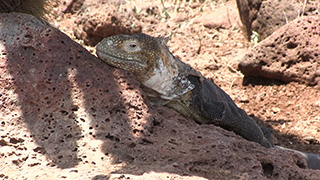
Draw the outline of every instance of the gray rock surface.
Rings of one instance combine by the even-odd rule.
[[[320,16],[306,16],[295,20],[282,27],[267,38],[262,41],[241,59],[238,66],[241,72],[247,76],[258,76],[280,80],[285,82],[296,81],[312,85],[316,85],[320,83]]]

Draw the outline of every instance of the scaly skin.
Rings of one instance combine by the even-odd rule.
[[[256,142],[267,148],[274,147],[270,131],[265,128],[260,128],[243,110],[239,108],[229,96],[213,82],[207,79],[194,69],[180,60],[171,53],[166,44],[168,39],[160,37],[155,38],[144,34],[136,34],[132,35],[118,35],[103,39],[97,46],[97,55],[103,61],[112,66],[132,72],[136,76],[147,96],[151,104],[168,106],[185,116],[194,119],[197,123],[204,124],[213,124],[232,131],[250,141]],[[310,168],[316,169],[320,169],[320,156],[289,149],[286,149],[302,155],[306,160]],[[275,148],[285,149],[280,146]]]

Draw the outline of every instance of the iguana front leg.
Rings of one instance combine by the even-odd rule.
[[[243,110],[236,107],[231,103],[225,102],[201,102],[201,113],[207,120],[211,120],[211,122],[208,122],[228,130],[232,131],[246,139],[250,141],[257,142],[263,146],[269,148],[273,146],[267,139],[260,128]]]
[[[185,116],[194,119],[197,123],[202,124],[213,124],[234,132],[236,134],[241,136],[246,139],[250,141],[256,142],[267,148],[273,147],[273,145],[264,135],[264,134],[260,128],[250,117],[239,114],[239,112],[235,112],[233,108],[229,108],[233,105],[226,102],[213,102],[197,101],[197,106],[185,106],[185,104],[180,102],[175,102],[171,101],[165,106],[167,106],[179,112]],[[239,111],[243,111],[240,108]]]

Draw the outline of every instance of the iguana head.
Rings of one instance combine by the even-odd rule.
[[[171,53],[166,45],[168,39],[161,37],[153,37],[140,33],[139,34],[127,35],[118,35],[109,37],[102,40],[97,46],[97,56],[103,61],[112,66],[132,72],[144,86],[159,93],[161,97],[168,99],[178,96],[188,91],[193,88],[183,75],[181,75],[182,69],[183,63],[171,54]]]
[[[141,82],[150,78],[154,74],[154,70],[159,67],[157,67],[157,63],[159,59],[167,59],[163,57],[165,57],[167,52],[163,51],[167,49],[165,39],[160,37],[157,38],[149,36],[148,35],[139,33],[140,34],[126,35],[117,35],[105,38],[97,45],[97,54],[100,59],[108,64],[117,68],[123,69],[131,72],[135,74]]]

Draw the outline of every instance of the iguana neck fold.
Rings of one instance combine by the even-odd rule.
[[[170,67],[168,68],[167,66],[177,66],[180,64],[176,62],[174,62],[175,58],[176,57],[172,57],[165,59],[167,60],[166,65],[162,59],[158,59],[156,62],[156,66],[154,69],[153,74],[150,78],[145,81],[141,82],[142,84],[148,88],[152,89],[158,93],[160,97],[167,100],[171,100],[179,97],[187,92],[191,90],[195,87],[189,80],[184,77],[186,76],[182,73],[184,72],[179,72],[179,68],[171,68],[171,70],[176,69],[174,71],[170,71]],[[168,62],[168,59],[174,60],[172,62]]]

